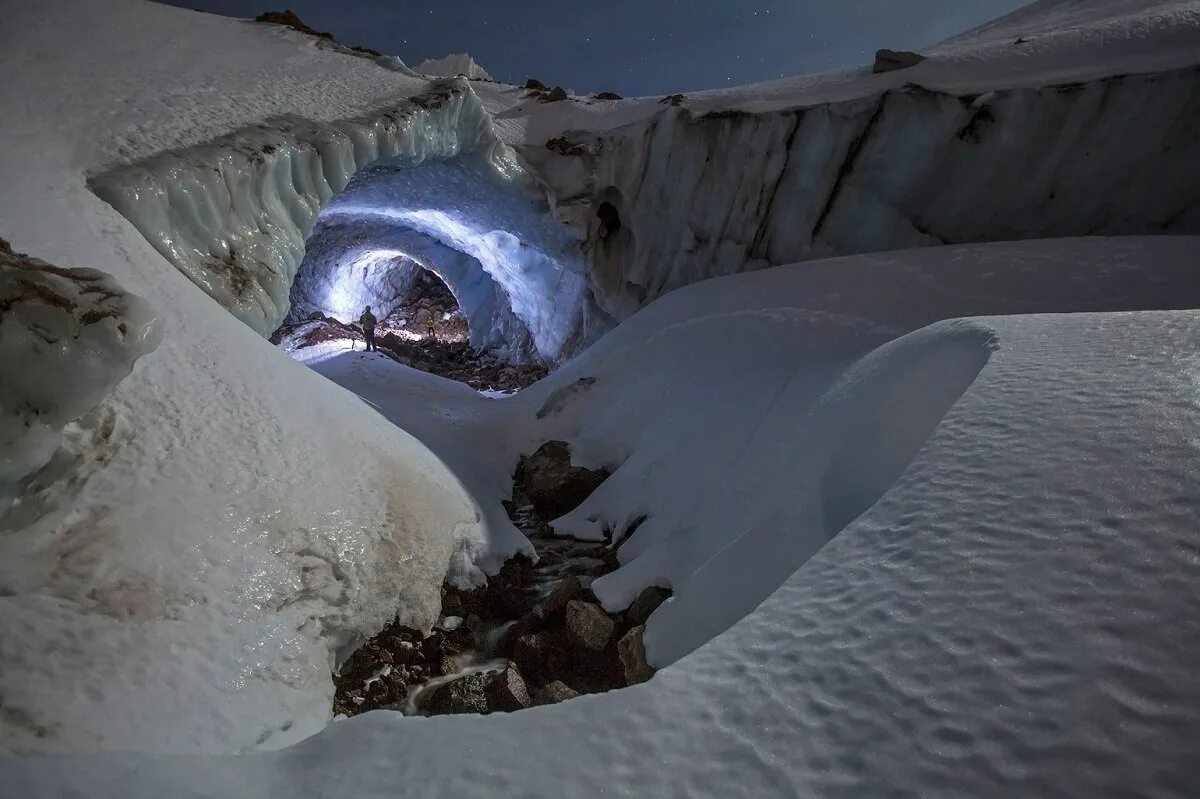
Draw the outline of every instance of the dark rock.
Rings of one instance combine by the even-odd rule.
[[[586,154],[586,149],[581,145],[570,142],[565,136],[548,139],[545,145],[547,149],[565,156],[580,156]]]
[[[490,710],[494,712],[511,712],[530,707],[531,701],[526,684],[520,672],[511,664],[488,684],[487,693]]]
[[[570,602],[583,595],[583,587],[579,579],[574,576],[568,576],[559,582],[545,599],[535,607],[532,613],[535,619],[539,622],[545,623],[554,620],[563,614]]]
[[[655,670],[648,664],[644,644],[644,635],[645,627],[640,625],[633,628],[622,637],[618,643],[618,652],[627,685],[635,685],[649,680],[653,675]]]
[[[538,91],[548,91],[550,88],[540,81],[534,78],[529,78],[524,86],[524,89]]]
[[[462,597],[456,590],[451,589],[444,592],[442,603],[442,616],[464,616],[464,607]]]
[[[657,586],[650,586],[643,590],[625,612],[626,619],[633,625],[644,625],[652,613],[667,599],[671,596],[671,591]]]
[[[531,633],[525,633],[516,637],[512,648],[512,659],[523,674],[534,678],[543,673],[548,657],[547,639],[542,636]]]
[[[873,68],[873,73],[880,73],[900,70],[912,67],[924,60],[925,56],[909,51],[897,51],[882,49],[877,51]]]
[[[303,33],[320,38],[333,39],[330,33],[317,31],[306,24],[291,10],[281,11],[268,11],[255,18],[256,22],[282,25]]]
[[[487,674],[471,674],[443,684],[434,689],[421,703],[425,711],[431,715],[442,715],[476,713],[483,714],[489,711],[487,688],[494,676]]]
[[[605,480],[608,474],[603,470],[591,470],[571,465],[569,445],[561,441],[550,441],[543,444],[533,455],[521,458],[514,476],[515,488],[535,506],[540,514],[548,518],[556,518],[575,508]]]
[[[533,705],[544,705],[557,703],[578,697],[579,693],[561,680],[554,680],[537,690],[533,697]]]
[[[664,104],[674,106],[681,106],[687,98],[682,94],[672,94],[660,100],[660,104]]]
[[[594,99],[612,101],[624,99],[619,94],[608,92],[601,92],[595,95],[594,94]]]
[[[562,87],[556,86],[548,92],[544,94],[539,98],[539,102],[546,103],[550,103],[564,101],[568,99],[568,94]]]
[[[577,600],[571,600],[566,606],[565,626],[574,641],[588,650],[599,652],[604,650],[609,643],[615,630],[615,622],[597,605]]]

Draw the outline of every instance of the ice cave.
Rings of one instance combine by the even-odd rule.
[[[394,54],[344,39],[343,24],[370,3],[229,17],[150,0],[7,3],[0,32],[0,791],[4,797],[485,797],[1198,796],[1194,746],[1200,725],[1200,359],[1200,0],[998,0],[906,13],[963,33],[859,58],[912,26],[890,7],[836,27],[838,69],[793,77],[763,72],[754,61],[812,54],[771,37],[866,4],[815,4],[695,20],[724,42],[718,52],[662,32],[662,74],[584,55],[592,42],[672,25],[679,15],[649,13],[644,26],[610,25],[604,8],[571,9],[595,23],[563,69],[592,69],[588,89],[543,83],[554,48],[516,46],[549,30],[505,6],[505,26],[453,24],[396,7],[364,28],[406,45]],[[763,81],[620,97],[684,63],[697,76],[734,58]],[[458,54],[404,61],[438,24]],[[750,59],[735,45],[740,25],[757,32]]]

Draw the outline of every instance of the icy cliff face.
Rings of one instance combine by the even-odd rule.
[[[668,108],[652,118],[605,134],[571,136],[584,150],[570,156],[529,147],[543,177],[554,187],[562,214],[587,230],[594,253],[590,271],[599,303],[620,319],[669,290],[713,276],[829,256],[942,244],[1084,235],[1200,232],[1200,201],[1192,189],[1200,179],[1200,144],[1192,132],[1200,123],[1200,71],[1195,67],[1163,73],[1112,77],[1083,83],[994,91],[981,95],[940,92],[912,84],[873,96],[780,111],[717,111],[695,114],[685,108]],[[610,230],[604,215],[619,219],[619,229]]]
[[[0,517],[9,508],[20,482],[47,464],[58,446],[64,426],[92,410],[131,370],[135,361],[158,346],[161,329],[151,309],[140,299],[125,292],[108,274],[92,269],[63,269],[13,251],[0,239]]]

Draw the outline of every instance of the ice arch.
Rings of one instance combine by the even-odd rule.
[[[367,303],[386,313],[404,300],[418,268],[435,272],[454,294],[470,325],[472,345],[502,349],[514,357],[552,359],[566,350],[586,321],[589,294],[579,242],[518,187],[497,180],[488,163],[472,155],[411,166],[403,159],[386,159],[365,168],[321,211],[291,293],[292,319],[316,309],[345,321],[356,316]]]
[[[476,313],[475,324],[488,320],[480,335],[549,362],[565,358],[607,325],[595,310],[579,241],[551,220],[546,198],[493,129],[491,119],[464,79],[434,83],[426,93],[362,118],[325,123],[287,117],[244,129],[206,144],[165,153],[91,177],[90,187],[133,223],[166,259],[237,317],[267,336],[289,315],[294,282],[316,222],[351,226],[345,240],[372,230],[387,233],[388,241],[369,257],[383,275],[403,257],[422,264],[422,257]],[[311,265],[316,270],[335,261],[326,252]]]

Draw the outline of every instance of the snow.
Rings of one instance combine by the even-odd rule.
[[[151,310],[139,299],[128,294],[103,273],[92,270],[65,270],[10,252],[5,244],[0,246],[0,400],[0,514],[8,512],[22,481],[46,466],[59,446],[63,427],[93,410],[121,379],[130,373],[135,360],[156,347],[162,332]]]
[[[87,418],[66,426],[60,453],[21,498],[21,514],[0,517],[0,695],[0,740],[7,751],[92,751],[227,752],[288,745],[322,728],[329,720],[330,665],[346,647],[379,629],[398,612],[414,626],[429,627],[439,618],[439,586],[455,554],[479,539],[478,509],[456,478],[424,447],[342,390],[279,353],[213,302],[165,261],[130,223],[88,190],[84,179],[118,162],[204,141],[281,113],[302,113],[313,120],[342,118],[391,104],[429,85],[316,46],[307,38],[279,28],[216,18],[145,2],[108,1],[8,8],[0,54],[0,106],[8,110],[0,122],[0,232],[14,247],[62,268],[95,268],[142,299],[161,324],[163,339]],[[458,580],[483,579],[477,568],[458,559]]]
[[[422,74],[433,76],[451,77],[462,76],[472,80],[480,80],[489,81],[493,79],[483,67],[476,63],[470,54],[451,54],[439,59],[427,59],[418,66],[417,71]]]
[[[723,539],[651,619],[649,643],[658,661],[694,636],[715,636],[635,688],[512,715],[416,720],[383,711],[349,719],[281,752],[212,759],[78,758],[51,772],[39,761],[7,761],[10,782],[21,793],[86,787],[90,795],[387,795],[397,784],[418,785],[429,795],[759,795],[1051,795],[1056,793],[1188,795],[1193,778],[1190,730],[1200,721],[1192,636],[1200,608],[1193,596],[1197,460],[1200,315],[1194,312],[1091,313],[976,317],[903,333],[952,306],[986,314],[1045,305],[1095,309],[1196,304],[1198,288],[1186,279],[1196,238],[1061,241],[964,247],[841,259],[711,281],[676,292],[630,320],[546,382],[499,403],[431,376],[353,367],[371,356],[350,355],[340,379],[409,390],[384,411],[428,435],[463,436],[472,424],[536,438],[575,427],[574,446],[621,431],[634,452],[588,505],[607,520],[620,518],[645,477],[683,470],[684,482],[652,482],[653,516],[634,534],[672,542],[682,557]],[[675,392],[650,405],[636,392],[663,392],[633,355],[674,366]],[[585,374],[597,380],[537,422],[535,413],[552,392]],[[741,452],[727,448],[702,408],[723,405],[722,423],[740,428]],[[437,405],[411,402],[417,391],[437,392]],[[646,546],[615,577],[655,554]],[[476,412],[492,406],[508,420]],[[740,364],[737,381],[719,379]],[[890,424],[900,412],[912,426]],[[920,306],[894,297],[924,297]]]
[[[1163,71],[1143,100],[1125,94],[1137,81],[1099,83],[1037,117],[1038,136],[1102,106],[1096,87],[1117,87],[1112,103],[1138,118],[1120,125],[1104,115],[1115,144],[1149,160],[1107,204],[1075,204],[1105,230],[1164,221],[1140,183],[1176,165],[1163,197],[1190,183],[1193,150],[1154,152],[1156,130],[1187,127],[1189,66],[1195,62],[1196,4],[1050,3],[941,46],[911,72],[873,77],[858,71],[691,97],[692,111],[664,109],[655,99],[524,108],[511,88],[459,81],[437,109],[408,101],[439,86],[327,48],[291,31],[124,0],[9,9],[0,56],[0,142],[0,228],[13,245],[63,267],[94,267],[137,294],[162,325],[163,341],[84,418],[64,424],[58,456],[23,489],[21,516],[0,516],[0,737],[4,792],[19,796],[394,795],[399,784],[428,795],[1193,795],[1194,730],[1200,727],[1195,578],[1200,315],[1194,237],[1091,238],[932,248],[831,259],[696,282],[723,269],[766,265],[714,245],[712,259],[603,298],[625,321],[540,384],[501,400],[332,341],[287,358],[215,302],[178,268],[233,241],[298,260],[308,223],[360,166],[402,151],[418,166],[475,153],[503,177],[523,180],[510,145],[552,190],[580,189],[574,168],[542,171],[529,158],[549,130],[654,131],[646,162],[666,177],[666,155],[699,155],[671,138],[704,108],[770,111],[835,100],[858,105],[813,113],[814,143],[840,146],[882,92],[914,79],[943,92],[995,90],[994,107],[1018,116],[1038,106],[1047,80],[1100,81],[1121,71]],[[425,629],[438,622],[440,583],[475,584],[510,554],[533,549],[502,513],[516,456],[551,438],[567,439],[579,464],[611,466],[615,474],[582,506],[554,524],[561,533],[627,536],[619,569],[593,584],[606,606],[619,609],[649,583],[671,585],[675,595],[650,618],[645,640],[657,677],[634,688],[505,716],[415,719],[380,711],[330,725],[331,664],[393,617]],[[753,201],[781,168],[777,121],[726,119],[729,147],[746,155],[744,192],[727,172],[688,197],[701,238],[723,203]],[[893,118],[942,135],[956,117],[913,91]],[[126,190],[127,217],[89,192],[84,179],[187,192],[170,202]],[[847,187],[864,233],[894,236],[867,191],[888,181]],[[288,279],[275,278],[240,316],[285,312]],[[875,164],[911,165],[913,150],[898,145],[862,154]],[[1060,176],[1064,188],[1104,172],[1067,158]],[[1045,39],[1026,54],[1004,40],[1015,31]],[[915,194],[949,214],[964,198]],[[652,227],[634,230],[639,246],[656,248]],[[950,221],[995,215],[986,203]]]

